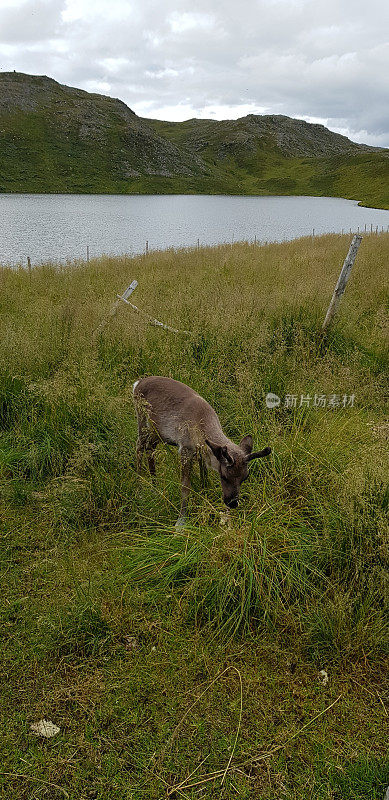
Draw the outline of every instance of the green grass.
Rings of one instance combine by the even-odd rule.
[[[33,270],[1,270],[0,404],[1,697],[2,731],[0,797],[85,800],[158,800],[162,798],[264,798],[268,800],[381,800],[389,782],[386,725],[388,527],[386,382],[387,370],[387,298],[384,290],[389,236],[364,237],[336,322],[325,342],[319,330],[349,241],[336,235],[260,247],[246,244],[150,254],[146,257],[92,260],[89,264],[44,265]],[[176,454],[166,446],[157,453],[157,484],[135,474],[134,450],[136,427],[129,390],[134,379],[152,373],[171,375],[198,389],[217,409],[226,432],[235,440],[251,431],[258,446],[273,445],[272,458],[254,463],[238,509],[226,523],[216,474],[204,489],[195,473],[188,528],[175,531],[180,495]],[[151,327],[124,305],[96,340],[92,333],[121,291],[137,277],[136,303],[143,311],[192,333],[178,336]],[[269,390],[281,395],[356,394],[353,408],[266,408],[264,397]],[[60,726],[60,734],[47,742],[32,735],[28,725],[44,717]],[[318,679],[322,668],[329,674],[327,686]]]

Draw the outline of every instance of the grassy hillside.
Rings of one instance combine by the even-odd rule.
[[[169,169],[178,178],[196,173],[196,159],[189,167],[185,158],[175,146],[155,133],[121,101],[60,85],[52,79],[15,73],[0,73],[0,187],[2,191],[93,192],[110,192],[125,191],[140,175],[164,177]]]
[[[0,797],[17,799],[128,800],[171,798],[263,798],[267,800],[379,800],[387,783],[387,741],[384,685],[387,649],[387,423],[385,419],[387,300],[383,289],[388,259],[389,235],[365,236],[333,331],[324,343],[319,330],[349,241],[348,237],[332,236],[259,247],[242,244],[192,251],[151,253],[148,257],[95,260],[88,264],[1,272],[0,415],[2,608],[1,659],[3,736],[1,746]],[[204,490],[195,474],[188,529],[175,531],[179,502],[178,460],[174,451],[161,447],[157,460],[158,482],[153,486],[146,471],[139,478],[134,471],[135,422],[130,397],[130,384],[144,374],[171,374],[198,389],[218,410],[225,430],[234,440],[251,431],[258,446],[273,445],[272,458],[254,463],[238,509],[225,521],[216,474]],[[94,342],[93,330],[108,313],[117,294],[135,277],[139,282],[135,301],[142,310],[191,333],[176,335],[151,327],[125,305]],[[339,396],[340,406],[287,408],[285,394]],[[28,725],[44,717],[58,724],[61,733],[47,742],[32,735]],[[266,409],[265,394],[271,390],[283,398],[279,409]],[[355,395],[355,404],[342,408],[342,395]],[[323,668],[329,674],[326,686],[318,674]]]
[[[31,76],[18,73],[0,73],[0,192],[169,193],[248,194],[260,195],[279,194],[332,195],[357,199],[365,205],[389,208],[389,152],[357,144],[320,126],[282,116],[250,116],[230,121],[190,120],[179,124],[138,118],[122,101],[64,86],[45,76]]]
[[[362,205],[389,208],[389,152],[357,145],[346,138],[331,132],[323,126],[311,124],[281,116],[249,116],[235,121],[190,120],[182,123],[148,121],[160,135],[200,156],[209,164],[225,173],[226,185],[232,193],[260,195],[297,195],[336,196],[359,200]]]

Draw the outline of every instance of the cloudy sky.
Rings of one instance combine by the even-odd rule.
[[[217,0],[126,0],[0,0],[0,69],[47,75],[69,85],[118,97],[123,100],[139,115],[180,121],[192,117],[235,118],[250,113],[280,113],[323,123],[355,140],[389,147],[389,3],[384,0]]]

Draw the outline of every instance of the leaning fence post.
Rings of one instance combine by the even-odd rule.
[[[96,337],[103,329],[111,318],[115,316],[119,306],[122,301],[128,302],[128,297],[131,295],[138,285],[138,281],[134,280],[132,282],[123,293],[122,295],[117,295],[117,298],[108,315],[99,325],[94,331],[93,334]]]
[[[321,331],[326,332],[336,313],[342,296],[344,292],[360,245],[363,237],[361,235],[356,234],[353,238],[348,252],[344,262],[324,321]]]

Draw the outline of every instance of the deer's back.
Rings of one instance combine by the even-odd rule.
[[[203,443],[204,438],[213,438],[217,440],[224,437],[217,414],[209,403],[190,387],[180,382],[170,378],[159,376],[150,376],[140,380],[134,387],[134,399],[138,408],[143,406],[159,435],[164,441],[191,448]]]

